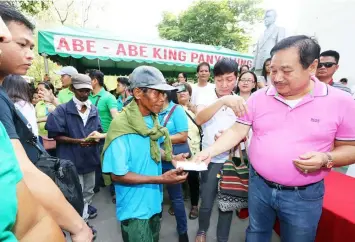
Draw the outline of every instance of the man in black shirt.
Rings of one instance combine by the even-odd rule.
[[[33,195],[48,211],[59,226],[63,229],[70,232],[72,237],[72,242],[91,242],[93,237],[92,232],[83,219],[66,200],[61,192],[50,178],[36,168],[30,160],[21,142],[21,132],[17,132],[16,127],[17,122],[14,110],[14,105],[0,86],[0,120],[3,124],[10,138],[22,171],[24,180]],[[33,34],[34,27],[21,13],[4,3],[0,3],[0,15],[7,26],[12,36],[12,40],[6,43],[0,43],[0,49],[2,52],[0,58],[0,84],[8,74],[24,75],[30,67],[34,56],[33,50],[34,44]]]

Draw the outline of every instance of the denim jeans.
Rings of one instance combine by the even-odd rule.
[[[187,220],[184,203],[182,188],[181,184],[168,184],[167,187],[170,201],[171,200],[175,215],[177,226],[177,231],[179,235],[186,233],[187,233]],[[163,173],[164,173],[170,170],[168,169],[163,169]]]
[[[224,163],[209,163],[207,171],[201,171],[201,203],[199,211],[199,226],[198,233],[207,232],[210,224],[210,219],[214,203],[215,202],[218,190],[218,180],[217,175],[220,171]],[[219,209],[219,215],[217,225],[217,242],[227,242],[228,240],[231,224],[233,216],[233,212],[223,212]]]
[[[246,242],[266,242],[270,241],[276,217],[278,217],[280,224],[281,242],[314,242],[318,224],[321,216],[324,192],[324,180],[308,186],[303,190],[279,190],[275,188],[270,188],[258,174],[250,167],[248,199],[249,219],[249,226],[246,232]]]

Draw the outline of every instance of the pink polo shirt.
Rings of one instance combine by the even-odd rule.
[[[255,170],[266,179],[283,185],[294,186],[301,186],[317,182],[323,179],[329,171],[328,169],[321,169],[320,171],[308,174],[301,173],[293,164],[293,160],[298,158],[301,155],[311,151],[326,152],[330,151],[335,140],[350,140],[355,141],[355,102],[349,94],[325,84],[316,79],[316,78],[311,79],[315,82],[314,89],[307,95],[293,108],[286,104],[283,98],[278,95],[274,86],[270,86],[259,90],[252,95],[248,100],[248,112],[244,117],[237,119],[237,122],[252,126],[253,132],[249,149],[249,158]]]

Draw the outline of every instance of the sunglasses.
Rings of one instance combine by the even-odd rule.
[[[333,66],[334,65],[336,65],[336,63],[330,62],[326,62],[322,63],[318,63],[318,68],[322,68],[324,65],[325,68],[329,68]]]

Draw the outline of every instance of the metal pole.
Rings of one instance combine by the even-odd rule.
[[[43,53],[41,54],[44,60],[44,63],[45,73],[49,75],[49,68],[48,63],[47,54]]]

